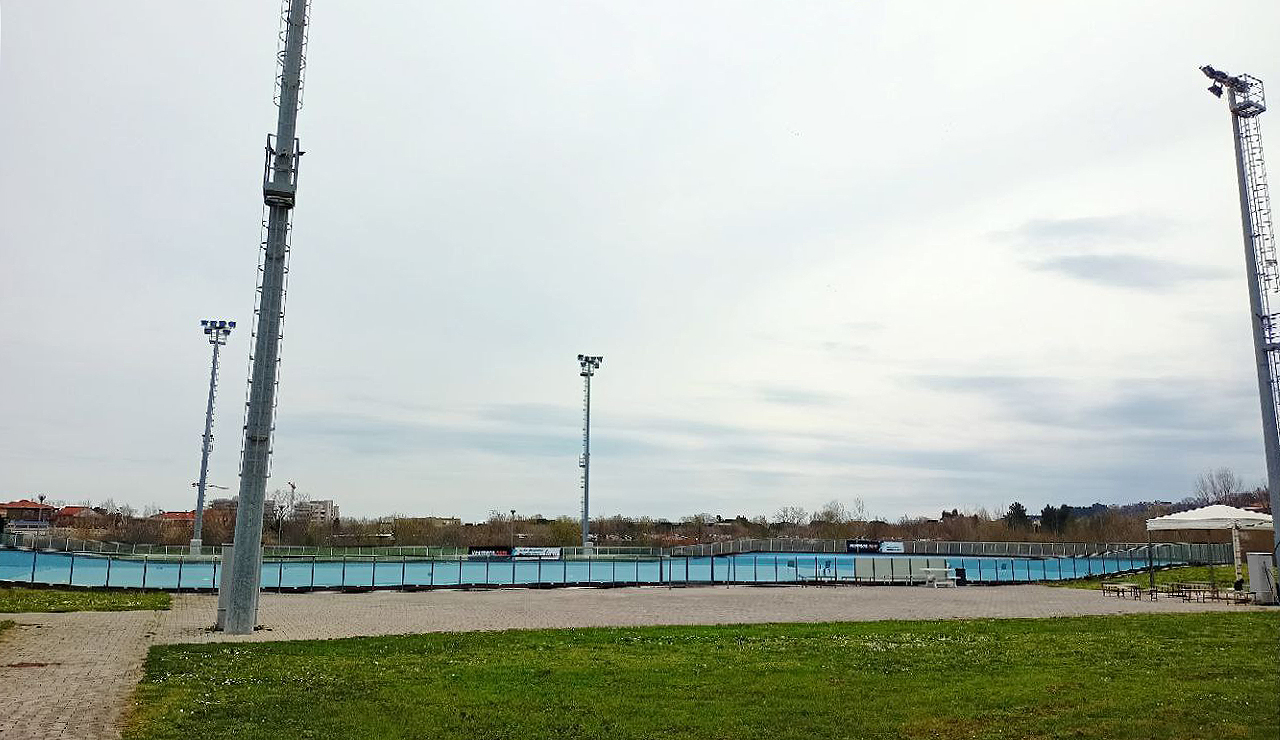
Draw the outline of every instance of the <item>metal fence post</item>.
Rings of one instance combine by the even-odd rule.
[[[32,555],[33,555],[32,562],[30,582],[34,584],[35,582],[36,571],[38,552],[33,546]]]
[[[143,559],[143,567],[141,587],[145,589],[146,587],[146,583],[148,560],[149,556],[146,554],[144,554]]]
[[[345,574],[346,568],[347,556],[344,551],[342,558],[341,581],[340,587],[345,587]]]
[[[104,583],[104,587],[110,587],[110,574],[112,562],[112,558],[108,557],[107,559],[106,574]]]
[[[75,554],[73,551],[70,555],[70,567],[68,579],[68,586],[72,585],[73,582],[74,572]]]
[[[182,587],[182,580],[183,568],[185,560],[185,556],[180,556],[179,564],[179,568],[177,578],[177,588],[180,590]]]

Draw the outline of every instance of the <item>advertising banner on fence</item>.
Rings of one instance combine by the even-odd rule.
[[[511,548],[506,546],[470,546],[468,552],[468,557],[476,559],[493,558],[507,558],[511,557]]]
[[[881,542],[876,540],[858,539],[851,539],[846,541],[847,552],[852,553],[874,553],[880,551]]]
[[[513,556],[518,559],[561,559],[561,548],[557,547],[516,547],[513,552]]]
[[[884,553],[904,553],[905,551],[904,543],[899,541],[884,541],[880,543],[879,552]]]

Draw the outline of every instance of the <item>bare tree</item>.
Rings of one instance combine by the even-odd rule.
[[[1244,490],[1244,484],[1241,478],[1226,466],[1201,473],[1196,480],[1191,502],[1197,505],[1206,505],[1229,502]]]
[[[778,511],[774,518],[775,522],[789,527],[802,527],[808,524],[810,520],[810,516],[803,507],[795,506],[785,506]]]

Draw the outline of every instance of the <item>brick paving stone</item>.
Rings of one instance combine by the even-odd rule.
[[[83,612],[60,614],[4,614],[0,616],[18,624],[0,636],[0,694],[6,709],[0,715],[0,740],[94,740],[120,737],[120,721],[129,698],[142,672],[142,664],[163,612],[136,611],[132,612]]]

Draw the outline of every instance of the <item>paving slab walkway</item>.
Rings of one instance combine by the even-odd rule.
[[[743,587],[576,589],[348,593],[262,594],[259,618],[266,628],[245,637],[209,631],[216,611],[216,596],[176,594],[170,611],[0,615],[19,624],[0,636],[0,694],[8,710],[0,716],[0,740],[91,740],[120,738],[120,723],[151,644],[329,638],[448,631],[573,627],[929,619],[1008,618],[1252,610],[1264,608],[1165,599],[1155,602],[1103,597],[1098,591],[1022,585],[949,589],[914,587]]]
[[[445,590],[412,593],[389,591],[350,593],[262,594],[259,621],[267,628],[242,637],[209,631],[216,608],[216,597],[209,595],[183,595],[176,597],[174,611],[163,621],[157,640],[166,643],[318,639],[431,632],[571,627],[850,621],[907,619],[1026,618],[1065,616],[1232,611],[1264,608],[1216,603],[1189,603],[1176,598],[1150,601],[1101,596],[1100,591],[1031,585],[943,589],[897,586],[794,587],[596,588]]]
[[[165,611],[136,611],[128,612],[84,612],[53,614],[0,614],[0,618],[18,623],[0,635],[0,695],[4,706],[0,714],[0,740],[93,740],[120,737],[120,718],[132,692],[142,674],[142,663]]]

